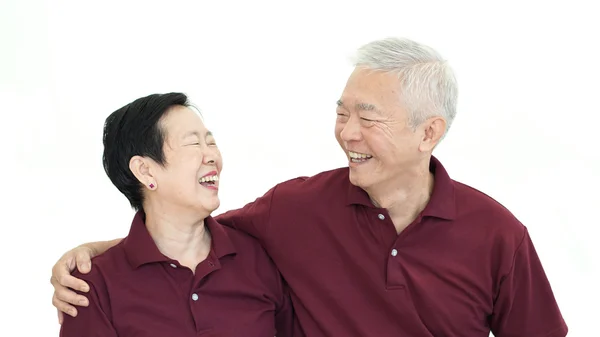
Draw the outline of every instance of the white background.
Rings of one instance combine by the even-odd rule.
[[[327,1],[311,2],[213,1],[123,1],[115,2],[2,0],[0,7],[0,78],[1,138],[2,244],[0,336],[58,336],[59,326],[51,302],[52,290],[49,280],[53,263],[67,250],[83,242],[126,236],[133,213],[126,200],[107,179],[101,165],[103,121],[109,113],[136,98],[156,92],[181,91],[187,93],[204,114],[208,127],[214,130],[225,160],[219,213],[251,201],[282,180],[345,165],[345,158],[334,140],[335,103],[351,70],[348,58],[362,43],[389,36],[405,36],[432,46],[449,59],[456,72],[460,87],[459,112],[450,133],[436,152],[453,178],[486,192],[509,208],[529,228],[571,332],[569,336],[598,336],[599,250],[597,245],[600,178],[600,154],[598,148],[600,79],[599,20],[592,1],[387,1]]]

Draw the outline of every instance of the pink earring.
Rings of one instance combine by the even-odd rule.
[[[154,188],[154,184],[151,183],[149,186],[150,188]]]

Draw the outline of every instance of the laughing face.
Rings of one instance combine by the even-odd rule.
[[[400,84],[397,75],[363,68],[356,68],[348,80],[340,100],[337,103],[337,117],[335,131],[338,142],[347,155],[349,162],[351,183],[366,190],[383,186],[392,182],[396,178],[412,168],[417,166],[422,159],[422,154],[419,148],[422,137],[419,132],[413,131],[408,124],[407,112],[402,106],[401,101]]]
[[[163,202],[182,210],[189,209],[209,214],[220,206],[218,195],[219,183],[219,177],[222,167],[222,158],[212,133],[206,128],[199,115],[189,108],[181,106],[175,106],[166,113],[161,120],[161,128],[165,134],[165,140],[163,148],[166,162],[164,166],[154,165],[150,166],[157,183],[156,196]]]

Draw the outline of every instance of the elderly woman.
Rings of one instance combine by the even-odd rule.
[[[293,309],[279,273],[261,247],[253,238],[218,223],[209,215],[220,205],[218,193],[222,159],[214,138],[197,113],[191,109],[186,96],[180,93],[153,94],[139,99],[112,113],[106,120],[104,131],[104,147],[103,164],[108,177],[136,211],[128,236],[118,244],[93,260],[94,267],[86,274],[76,272],[74,276],[85,280],[90,288],[85,294],[89,305],[80,309],[77,317],[66,316],[59,334],[64,337],[97,336],[246,336],[253,337],[292,336],[295,329]]]

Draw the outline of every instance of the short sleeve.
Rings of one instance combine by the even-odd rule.
[[[270,221],[271,202],[277,186],[275,186],[262,196],[258,198],[254,201],[246,205],[242,208],[228,211],[215,217],[215,220],[221,224],[241,231],[257,239],[263,246],[266,239],[267,228],[268,228]]]
[[[61,327],[60,333],[60,337],[118,337],[117,333],[113,326],[109,316],[102,307],[103,300],[101,298],[103,293],[102,282],[96,282],[85,279],[90,287],[89,293],[76,292],[79,294],[87,297],[89,302],[88,307],[77,307],[78,314],[75,318],[65,314],[65,318]],[[76,277],[81,278],[81,274]]]
[[[494,304],[493,314],[491,318],[491,330],[495,337],[563,337],[567,335],[568,328],[563,318],[546,275],[528,232],[525,227],[523,238],[514,255],[513,265],[510,271],[502,278],[498,294]]]

